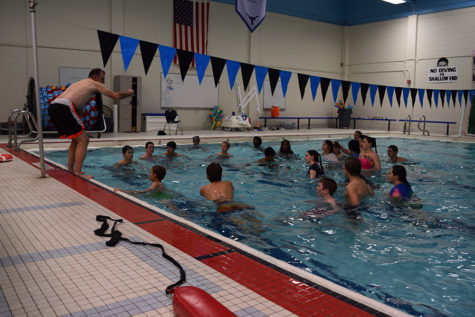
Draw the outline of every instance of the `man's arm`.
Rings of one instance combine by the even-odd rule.
[[[98,82],[94,82],[96,85],[97,90],[101,93],[115,100],[123,99],[131,96],[135,93],[132,89],[128,89],[128,91],[126,92],[115,92],[109,89],[103,84]]]

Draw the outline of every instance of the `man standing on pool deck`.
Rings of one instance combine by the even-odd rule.
[[[91,78],[87,78],[74,83],[52,102],[48,109],[48,113],[53,123],[61,138],[67,137],[71,142],[68,153],[68,170],[76,175],[89,179],[94,177],[82,174],[82,168],[87,151],[87,147],[89,142],[89,138],[85,132],[84,126],[74,107],[82,107],[94,94],[99,93],[103,94],[115,100],[122,99],[133,95],[134,91],[130,89],[126,92],[115,92],[110,90],[102,83]]]

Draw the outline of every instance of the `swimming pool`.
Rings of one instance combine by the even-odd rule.
[[[292,141],[292,148],[298,156],[290,159],[279,159],[275,165],[263,166],[251,163],[264,155],[247,144],[231,144],[232,158],[219,160],[213,155],[219,152],[219,144],[206,144],[197,149],[187,146],[179,146],[177,152],[186,156],[173,159],[160,158],[157,162],[143,162],[131,168],[117,170],[110,167],[122,157],[120,148],[104,148],[89,150],[83,170],[109,186],[127,189],[142,189],[149,186],[148,174],[151,166],[158,164],[168,168],[163,184],[176,193],[172,201],[179,209],[171,210],[152,195],[138,196],[146,201],[291,264],[353,290],[415,315],[428,314],[459,316],[471,316],[475,308],[473,245],[475,241],[475,207],[473,179],[475,145],[471,144],[413,139],[378,138],[378,147],[383,167],[381,172],[369,175],[370,179],[381,186],[374,197],[367,199],[359,219],[349,218],[343,212],[320,219],[308,216],[303,213],[318,205],[315,190],[316,183],[308,180],[306,173],[308,167],[303,160],[304,152],[312,148],[320,151],[323,140]],[[386,147],[391,144],[399,146],[399,155],[411,160],[405,166],[408,172],[408,179],[417,195],[425,201],[422,209],[412,210],[393,206],[384,195],[392,186],[386,182],[385,175],[391,164],[386,161]],[[205,169],[212,160],[223,164],[223,179],[233,181],[236,200],[253,205],[256,209],[217,215],[213,203],[205,202],[199,194],[199,188],[207,183]],[[46,156],[53,161],[66,165],[67,155],[65,151],[47,151]],[[326,174],[341,184],[344,179],[341,166],[325,168]],[[340,186],[335,196],[338,201],[343,201],[344,186]],[[135,159],[144,153],[144,147],[135,147]],[[278,151],[279,142],[264,142]],[[164,147],[156,148],[155,155],[164,152]],[[339,140],[345,146],[348,140]]]

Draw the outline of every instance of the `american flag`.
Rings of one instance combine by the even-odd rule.
[[[178,0],[174,0],[174,47],[178,49],[205,54],[207,54],[207,39],[208,31],[209,9],[209,1]],[[195,62],[193,58],[192,66],[195,67]],[[177,63],[177,58],[176,56],[173,63]]]

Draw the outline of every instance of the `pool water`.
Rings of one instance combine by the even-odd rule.
[[[145,189],[150,185],[149,170],[154,165],[162,165],[168,170],[163,184],[172,192],[172,201],[164,201],[151,194],[138,194],[139,198],[286,262],[365,295],[414,315],[449,316],[473,316],[475,309],[475,259],[475,199],[474,170],[475,144],[381,137],[377,139],[378,149],[382,164],[382,171],[366,174],[367,178],[380,186],[375,192],[375,196],[365,200],[358,217],[350,217],[343,211],[319,219],[307,211],[325,209],[326,205],[319,200],[315,188],[318,181],[308,179],[304,153],[312,148],[321,152],[323,139],[291,141],[295,157],[279,158],[271,165],[259,165],[254,162],[264,154],[253,148],[251,143],[233,143],[229,151],[234,156],[225,160],[214,155],[220,151],[219,144],[206,144],[194,149],[191,145],[178,146],[177,153],[184,155],[170,160],[162,156],[165,146],[156,146],[155,154],[161,156],[155,162],[137,160],[145,151],[144,147],[135,147],[135,158],[139,163],[127,168],[115,169],[111,165],[123,158],[119,147],[89,149],[83,170],[108,186],[126,189]],[[399,155],[410,160],[404,164],[408,173],[408,180],[417,196],[425,202],[420,210],[396,206],[385,196],[393,186],[386,181],[386,174],[392,165],[387,160],[386,147],[393,144],[399,147]],[[206,166],[213,161],[223,165],[223,179],[232,181],[235,188],[235,200],[252,205],[254,209],[217,214],[215,205],[200,196],[199,189],[209,183],[206,177]],[[344,200],[343,169],[341,165],[325,166],[325,175],[340,184],[334,198],[341,204]],[[67,151],[46,151],[47,158],[67,166]],[[278,152],[280,141],[264,142],[263,147],[271,146]],[[339,143],[346,146],[350,139],[341,139]]]

